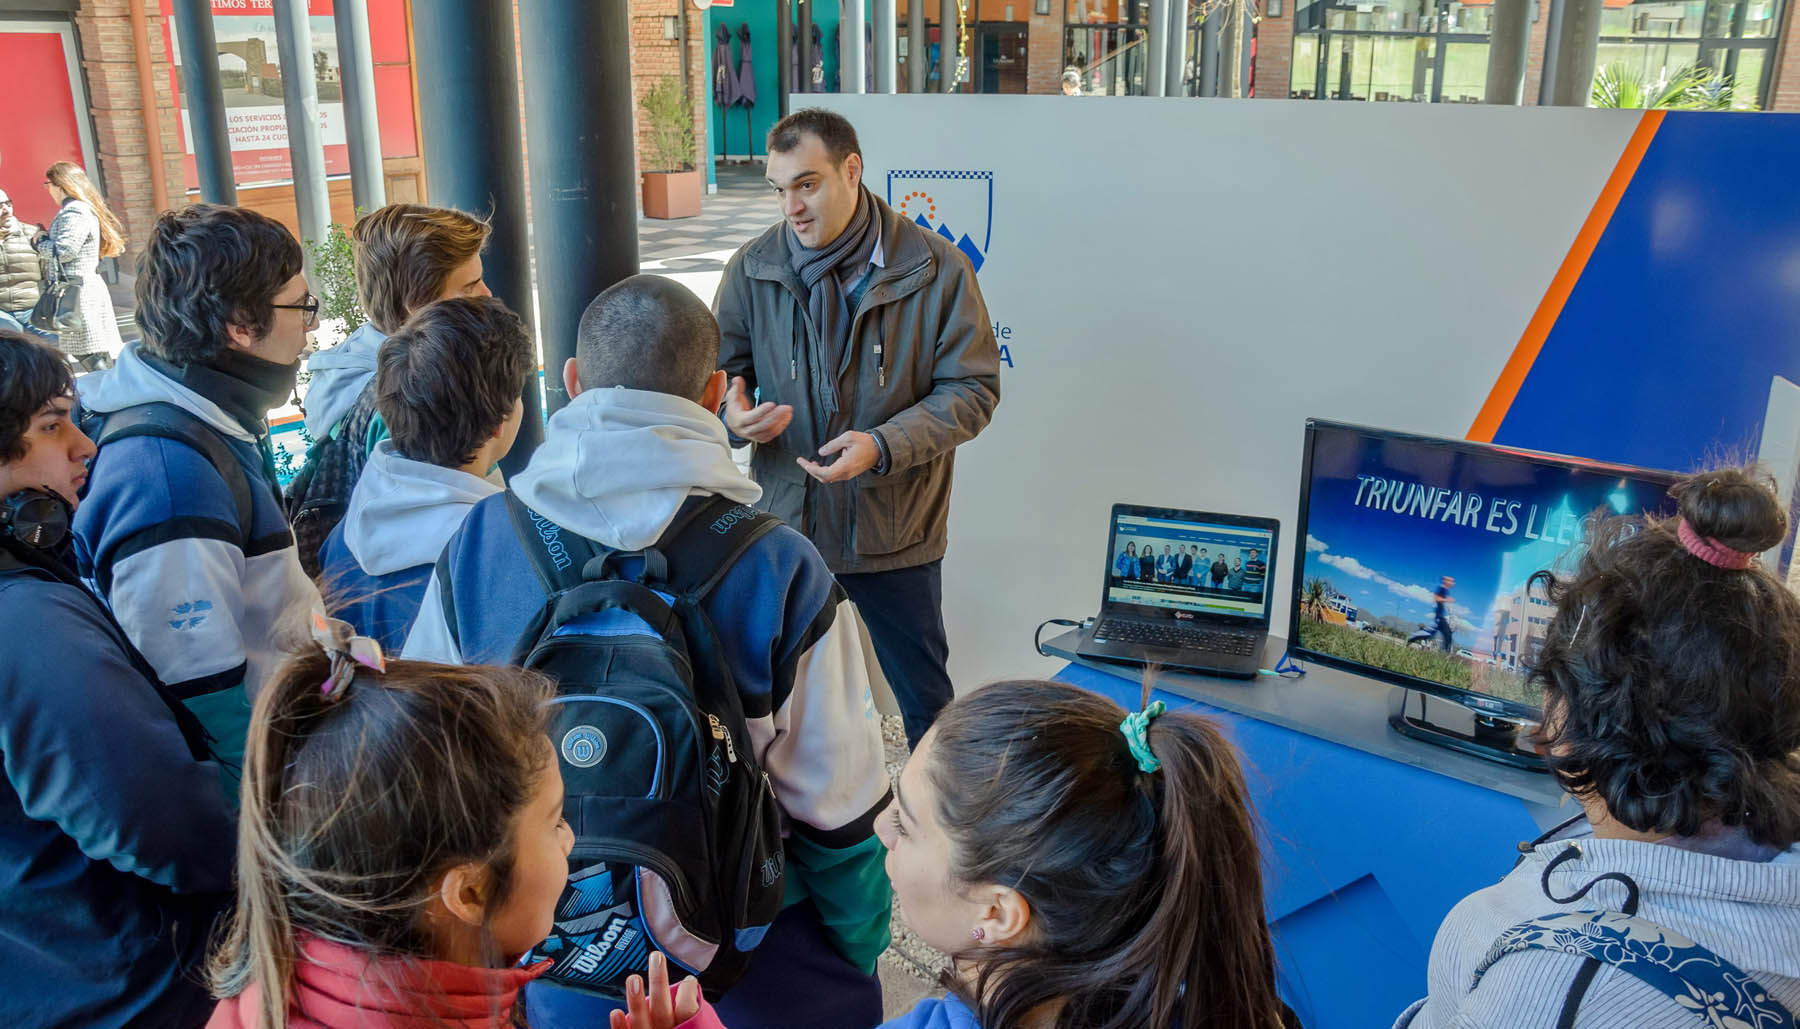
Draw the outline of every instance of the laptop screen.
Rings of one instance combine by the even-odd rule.
[[[1266,529],[1204,520],[1204,516],[1178,517],[1175,513],[1153,516],[1114,510],[1106,600],[1108,604],[1131,604],[1181,612],[1242,618],[1248,621],[1265,621],[1268,614],[1267,574],[1275,534]]]

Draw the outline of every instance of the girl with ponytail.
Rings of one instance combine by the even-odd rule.
[[[954,956],[949,999],[927,1001],[889,1027],[903,1029],[1279,1029],[1286,1015],[1276,993],[1272,945],[1265,922],[1258,842],[1236,753],[1212,722],[1191,713],[1165,711],[1160,701],[1133,715],[1103,697],[1054,681],[996,683],[949,705],[923,740],[901,775],[895,802],[878,824],[901,914],[922,940]]]
[[[213,962],[213,987],[222,999],[208,1029],[278,1029],[321,1026],[493,1029],[514,1025],[520,988],[549,965],[515,968],[522,955],[546,936],[567,875],[572,836],[563,816],[563,787],[548,727],[549,681],[520,669],[386,660],[374,640],[353,636],[349,624],[314,614],[314,643],[289,661],[256,698],[243,770],[238,857],[238,908]],[[686,1029],[718,1025],[690,978],[673,995],[653,958],[648,1001],[640,983],[632,996],[633,1027],[653,1015]]]

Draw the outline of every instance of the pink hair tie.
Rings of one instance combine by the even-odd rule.
[[[1731,570],[1741,570],[1750,567],[1757,555],[1727,547],[1710,538],[1700,536],[1686,520],[1681,519],[1678,529],[1678,537],[1687,551],[1694,556],[1716,567]]]

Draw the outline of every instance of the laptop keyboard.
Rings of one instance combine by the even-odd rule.
[[[1143,621],[1108,618],[1101,621],[1095,630],[1095,638],[1109,641],[1246,656],[1253,655],[1259,639],[1258,635],[1204,629],[1156,621]]]

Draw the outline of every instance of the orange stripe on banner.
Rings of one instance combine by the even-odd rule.
[[[1660,126],[1666,112],[1658,110],[1645,112],[1535,313],[1466,436],[1477,443],[1492,441],[1593,253]]]

